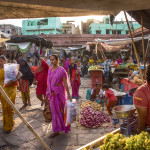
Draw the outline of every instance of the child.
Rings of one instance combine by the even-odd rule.
[[[105,104],[108,112],[111,117],[112,117],[112,113],[111,109],[114,107],[117,102],[117,97],[115,96],[113,91],[109,89],[109,88],[107,84],[105,84],[103,85],[103,89],[105,92]],[[118,119],[111,119],[115,122],[112,123],[114,124],[118,123]]]

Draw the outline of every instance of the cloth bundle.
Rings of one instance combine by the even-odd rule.
[[[8,86],[6,85],[11,81],[12,81],[16,80],[17,74],[18,76],[19,65],[17,64],[4,64],[4,86]]]

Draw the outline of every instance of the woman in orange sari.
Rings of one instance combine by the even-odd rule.
[[[4,70],[3,65],[7,63],[6,57],[2,55],[0,57],[0,85],[8,96],[14,105],[15,103],[16,94],[17,88],[17,77],[15,81],[11,81],[11,82],[6,85],[8,86],[4,86]],[[10,105],[8,104],[0,92],[0,100],[2,105],[3,115],[3,128],[5,132],[10,133],[13,128],[14,122],[13,120],[14,112]]]

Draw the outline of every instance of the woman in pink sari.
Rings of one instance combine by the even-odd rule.
[[[65,68],[66,72],[68,72],[69,66],[70,65],[69,58],[67,58],[64,65],[64,70]]]
[[[75,61],[73,57],[72,57],[70,62],[68,74],[70,74],[71,83],[72,89],[72,98],[78,99],[79,98],[79,94],[80,80],[80,74],[78,70],[77,69],[77,64],[76,66]]]
[[[67,93],[68,95],[68,99],[71,100],[71,99],[68,86],[67,79],[68,81],[68,76],[66,72],[63,67],[60,67],[59,64],[58,56],[56,55],[51,55],[50,57],[51,63],[53,66],[53,67],[49,69],[47,83],[48,83],[47,88],[47,94],[46,92],[47,97],[49,100],[52,116],[52,128],[54,133],[52,134],[51,134],[50,138],[52,138],[58,135],[59,133],[60,132],[65,131],[66,134],[70,129],[70,126],[67,126],[66,128],[64,121],[64,110],[67,98]]]

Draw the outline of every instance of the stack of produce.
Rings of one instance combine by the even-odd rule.
[[[120,65],[116,67],[118,68],[116,69],[124,69],[126,67],[122,65]]]
[[[128,68],[130,66],[138,66],[136,64],[132,63],[127,63],[125,67]]]
[[[95,65],[97,66],[93,66],[93,65],[89,67],[88,70],[88,71],[93,70],[102,70],[100,69],[104,67],[99,66]]]
[[[91,101],[87,100],[87,101],[81,103],[81,111],[85,108],[90,106],[92,108],[97,111],[101,111],[103,109],[101,104],[99,104],[95,101]]]
[[[92,108],[89,106],[85,108],[84,108],[81,113],[81,122],[80,122],[82,126],[83,126],[87,128],[97,128],[101,126],[103,122],[104,123],[110,122],[110,118],[104,113],[101,111],[97,111]]]
[[[134,83],[139,84],[143,84],[143,80],[141,79],[140,75],[136,75],[133,80]]]
[[[100,150],[150,150],[150,137],[148,133],[147,132],[143,132],[138,135],[133,136],[129,137],[124,137],[123,135],[119,134],[114,134],[114,135],[110,133],[106,135],[106,137],[104,141],[104,145],[100,146]]]

